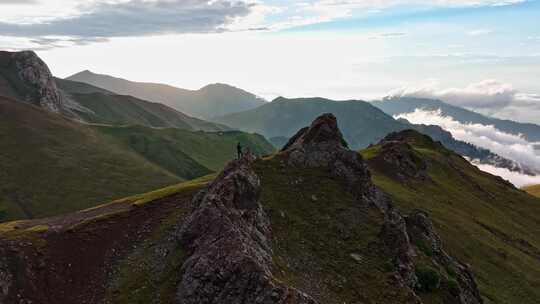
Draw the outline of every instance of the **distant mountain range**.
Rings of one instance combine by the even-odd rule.
[[[338,102],[322,98],[307,98],[289,99],[280,97],[271,102],[254,109],[214,118],[213,121],[238,129],[262,134],[268,138],[281,137],[291,137],[299,129],[308,124],[318,116],[324,113],[332,113],[338,117],[340,127],[351,148],[357,149],[366,147],[370,144],[375,143],[389,133],[404,128],[403,124],[366,102],[354,100]]]
[[[60,79],[56,79],[57,84],[64,94],[66,99],[79,106],[72,110],[79,118],[88,123],[115,125],[139,125],[157,128],[177,128],[187,130],[217,131],[230,130],[229,127],[195,118],[173,109],[163,104],[150,102],[126,95],[119,95],[97,87],[84,83]]]
[[[388,133],[408,129],[414,129],[435,139],[454,151],[471,159],[477,160],[481,163],[489,164],[528,174],[535,174],[536,172],[524,164],[520,164],[502,157],[482,148],[457,140],[448,132],[437,126],[417,125],[411,124],[406,121],[396,120],[370,103],[358,100],[336,101],[320,98],[311,98],[289,99],[281,97],[269,103],[255,109],[215,118],[214,121],[248,132],[254,132],[265,135],[279,149],[293,134],[297,130],[319,115],[327,112],[332,113],[338,117],[340,127],[346,140],[353,149],[359,149],[364,148],[384,138]]]
[[[413,112],[417,109],[421,109],[433,111],[440,110],[442,115],[449,116],[460,122],[465,124],[470,123],[475,123],[485,125],[492,125],[496,128],[504,132],[516,135],[522,134],[528,141],[535,142],[540,141],[540,126],[532,123],[521,123],[509,120],[504,120],[490,117],[462,108],[450,105],[442,101],[429,99],[408,97],[398,97],[394,98],[387,98],[381,101],[371,103],[391,116],[400,114]]]
[[[162,84],[135,82],[106,75],[96,74],[89,71],[84,71],[66,78],[69,80],[86,83],[123,95],[130,95],[141,99],[164,104],[177,110],[196,117],[208,119],[215,116],[219,116],[255,108],[265,103],[266,101],[246,91],[224,84],[214,84],[208,85],[198,90],[188,90]]]

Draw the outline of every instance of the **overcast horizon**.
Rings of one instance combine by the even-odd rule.
[[[33,49],[47,62],[55,76],[64,77],[87,69],[94,72],[137,81],[164,83],[187,89],[197,89],[207,84],[219,82],[236,86],[270,100],[278,96],[294,97],[315,96],[337,99],[374,99],[390,95],[436,98],[492,116],[540,124],[540,17],[540,2],[535,0],[444,0],[430,1],[396,0],[362,1],[312,0],[292,3],[280,0],[249,1],[161,0],[70,1],[64,0],[0,1],[0,49],[11,50]]]

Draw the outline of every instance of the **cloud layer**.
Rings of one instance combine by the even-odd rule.
[[[458,88],[440,89],[434,84],[428,84],[418,87],[407,87],[399,89],[392,93],[393,96],[408,97],[417,97],[422,98],[439,99],[451,104],[458,106],[472,108],[502,108],[511,104],[518,97],[518,91],[513,88],[512,85],[503,83],[496,80],[485,80],[480,82],[471,84],[463,88]]]
[[[539,143],[529,142],[520,136],[503,132],[490,125],[474,124],[464,124],[455,120],[451,117],[442,115],[440,110],[436,111],[429,111],[418,109],[413,112],[397,115],[396,118],[402,118],[416,124],[425,124],[438,125],[452,134],[456,139],[470,143],[489,150],[499,155],[540,171],[540,157],[539,153],[535,148]],[[526,180],[525,177],[518,177],[519,173],[512,173],[512,175],[506,174],[512,183],[521,184],[521,181]]]
[[[225,31],[227,25],[242,17],[247,16],[251,11],[254,5],[244,1],[210,0],[160,0],[156,1],[132,0],[119,2],[92,2],[78,5],[79,14],[62,18],[58,18],[44,22],[20,24],[16,23],[0,22],[0,35],[11,37],[22,37],[34,39],[42,44],[54,45],[63,38],[92,42],[114,37],[144,36],[153,35],[187,33],[208,33]]]
[[[531,176],[522,174],[518,172],[514,172],[509,170],[505,168],[501,168],[486,164],[481,164],[473,162],[474,166],[475,165],[481,170],[497,176],[499,176],[513,183],[517,187],[523,187],[527,186],[540,184],[540,176]]]
[[[504,119],[519,120],[525,122],[530,122],[540,124],[540,95],[536,94],[523,93],[517,90],[510,84],[494,80],[484,80],[477,83],[473,83],[462,88],[451,88],[441,89],[435,81],[429,82],[419,86],[408,86],[392,91],[389,95],[395,97],[415,97],[422,98],[437,99],[456,106],[472,109],[487,115]]]

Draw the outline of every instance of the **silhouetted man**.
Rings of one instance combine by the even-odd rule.
[[[237,147],[237,158],[240,159],[243,157],[243,153],[241,144],[242,143],[238,142]]]

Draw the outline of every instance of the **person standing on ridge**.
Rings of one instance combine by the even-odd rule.
[[[243,153],[241,144],[242,143],[238,142],[237,147],[237,159],[239,160],[243,157]]]

